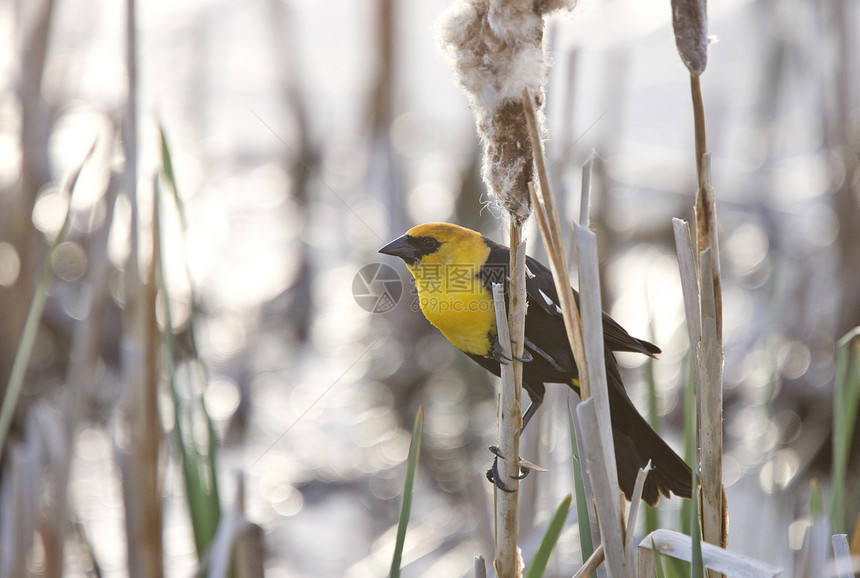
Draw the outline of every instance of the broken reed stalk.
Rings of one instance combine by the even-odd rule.
[[[638,549],[638,578],[655,578],[655,553],[690,562],[692,546],[690,536],[665,529],[659,529],[644,537],[640,542]],[[710,544],[702,543],[702,557],[704,565],[709,571],[734,577],[755,578],[773,578],[782,574],[780,568],[736,554]]]
[[[846,534],[836,534],[831,537],[831,543],[834,555],[834,560],[833,565],[836,571],[832,574],[838,578],[854,578],[855,576],[852,555]]]
[[[601,534],[601,541],[605,546],[607,561],[611,576],[627,576],[632,569],[627,563],[624,545],[624,525],[620,505],[617,471],[611,422],[607,382],[598,265],[596,235],[574,223],[576,254],[580,275],[580,304],[588,378],[591,385],[592,397],[577,406],[576,413],[582,423],[583,441],[588,475],[590,475]]]
[[[586,578],[600,566],[605,560],[603,545],[600,543],[590,557],[584,561],[583,566],[579,568],[572,578]]]
[[[532,96],[526,90],[523,98],[541,191],[540,198],[534,187],[530,187],[534,209],[550,262],[568,336],[579,373],[581,403],[575,409],[579,425],[577,440],[580,446],[580,454],[587,464],[583,474],[589,476],[607,562],[611,575],[618,577],[627,576],[630,570],[624,548],[624,527],[619,506],[619,494],[606,380],[596,244],[594,234],[575,224],[579,268],[582,317],[573,297],[560,229],[560,225],[554,192],[546,168]]]
[[[723,363],[721,281],[716,220],[716,209],[714,192],[710,178],[710,153],[703,153],[700,164],[699,185],[696,197],[696,237],[699,260],[699,286],[701,341],[692,346],[701,379],[697,383],[697,395],[699,406],[699,434],[701,471],[702,535],[706,542],[723,547],[727,546],[727,507],[722,479],[722,438],[723,400],[722,381]],[[705,123],[702,117],[701,121],[702,131]]]
[[[650,458],[645,467],[640,469],[637,475],[635,483],[627,519],[626,531],[625,552],[627,556],[628,564],[629,569],[635,568],[633,538],[635,534],[636,524],[641,503],[641,499],[645,481],[649,472],[653,469]]]
[[[678,52],[690,75],[694,123],[697,178],[697,190],[695,203],[696,225],[696,245],[699,264],[698,286],[700,341],[691,341],[691,349],[695,364],[699,366],[696,375],[697,396],[699,404],[699,436],[701,468],[702,527],[704,540],[712,544],[725,546],[727,542],[727,509],[722,481],[722,300],[714,191],[711,185],[709,157],[707,150],[705,115],[700,78],[707,65],[707,13],[706,0],[672,0],[673,25]]]
[[[592,149],[582,166],[581,196],[580,203],[580,225],[586,228],[590,228],[590,201],[591,181],[593,173],[594,160],[597,156],[596,150]]]
[[[702,380],[697,391],[699,402],[699,429],[700,441],[702,519],[703,537],[707,542],[723,547],[727,546],[727,531],[725,492],[722,483],[722,352],[721,341],[717,332],[716,286],[705,281],[700,286],[702,338],[696,349],[697,362],[701,367]],[[714,252],[710,247],[700,252],[700,271],[713,270]]]
[[[486,564],[485,560],[482,555],[476,554],[474,558],[473,565],[473,578],[487,578]]]

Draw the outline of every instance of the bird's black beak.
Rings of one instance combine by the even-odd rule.
[[[380,249],[378,253],[395,256],[400,258],[405,262],[410,265],[417,263],[421,257],[419,250],[411,243],[408,235],[403,235]]]

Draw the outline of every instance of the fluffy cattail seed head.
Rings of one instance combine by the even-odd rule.
[[[447,14],[442,24],[442,45],[449,56],[458,79],[466,92],[476,121],[477,131],[484,146],[482,175],[492,197],[508,211],[515,221],[524,222],[530,214],[530,201],[527,185],[533,176],[532,152],[521,100],[524,89],[529,88],[534,96],[542,121],[543,88],[548,62],[543,50],[543,15],[555,9],[572,7],[573,2],[561,0],[536,1],[510,0],[467,0],[456,4]]]

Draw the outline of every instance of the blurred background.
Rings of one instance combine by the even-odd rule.
[[[437,43],[435,27],[449,0],[148,1],[132,4],[105,0],[5,0],[0,8],[0,391],[14,399],[16,354],[20,380],[0,463],[0,574],[11,576],[190,576],[238,536],[244,563],[273,577],[385,575],[390,564],[412,424],[420,405],[426,412],[425,432],[404,561],[405,576],[461,576],[469,573],[475,552],[492,559],[491,486],[483,479],[495,434],[495,379],[453,349],[414,309],[415,296],[405,267],[375,251],[417,222],[454,221],[506,243],[503,221],[484,193],[473,117]],[[836,342],[860,321],[860,220],[856,5],[849,0],[730,0],[710,4],[711,57],[702,81],[720,229],[725,321],[725,476],[730,516],[729,549],[781,566],[793,576],[817,550],[809,502],[811,479],[829,496]],[[691,219],[696,182],[689,77],[675,50],[669,2],[580,0],[572,14],[550,18],[544,39],[552,64],[547,83],[548,158],[567,219],[578,218],[581,163],[596,149],[592,225],[598,234],[605,308],[634,335],[656,342],[665,352],[653,366],[632,355],[621,358],[630,395],[680,452],[684,389],[689,375],[689,350],[670,218]],[[523,440],[523,456],[551,470],[528,478],[521,492],[521,545],[528,561],[561,497],[573,490],[567,410],[570,392],[554,388]],[[550,575],[570,575],[582,561],[573,514],[557,548]],[[851,454],[845,520],[849,533],[857,513],[857,464]],[[678,498],[660,508],[660,527],[680,528]],[[28,310],[41,293],[45,298],[42,316],[27,322]],[[529,253],[542,257],[539,235],[530,223]],[[394,306],[377,299],[395,286],[402,291]],[[20,355],[27,327],[33,339],[30,356]],[[391,266],[397,276],[380,278],[378,262]],[[71,175],[81,169],[70,201]],[[653,371],[654,397],[644,385]]]

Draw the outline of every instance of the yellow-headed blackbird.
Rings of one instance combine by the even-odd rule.
[[[498,345],[496,323],[491,288],[493,282],[504,283],[507,298],[508,283],[509,249],[474,231],[448,223],[431,223],[417,226],[381,249],[380,253],[396,256],[403,260],[415,279],[420,308],[429,322],[439,329],[451,343],[493,374],[500,375],[500,362],[505,362]],[[661,493],[668,497],[670,492],[685,498],[691,497],[691,469],[660,437],[639,413],[626,393],[613,351],[637,352],[653,357],[661,351],[656,345],[633,337],[604,312],[603,323],[606,366],[611,416],[619,483],[627,498],[631,498],[638,470],[651,460],[654,470],[648,474],[642,498],[653,506]],[[527,312],[525,326],[523,385],[532,402],[523,416],[523,429],[541,404],[547,383],[562,383],[579,392],[578,373],[567,336],[551,271],[530,256],[526,258]],[[580,296],[574,291],[577,304]]]

